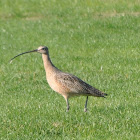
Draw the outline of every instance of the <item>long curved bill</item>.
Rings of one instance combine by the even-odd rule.
[[[37,52],[38,50],[37,49],[35,50],[24,52],[13,57],[10,61],[11,64],[13,60],[14,59],[19,56],[27,53]]]

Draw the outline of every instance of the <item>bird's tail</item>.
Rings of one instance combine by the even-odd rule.
[[[98,97],[102,97],[106,98],[107,95],[109,95],[99,90],[94,88],[94,96]]]
[[[105,99],[108,94],[104,93],[103,92],[103,96]]]

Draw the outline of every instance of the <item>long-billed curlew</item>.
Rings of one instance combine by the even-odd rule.
[[[12,58],[10,62],[12,62],[12,60],[18,56],[22,55],[26,53],[37,52],[42,54],[42,58],[43,60],[44,66],[46,73],[46,78],[48,82],[48,83],[52,89],[60,94],[65,98],[67,106],[67,111],[68,111],[70,107],[69,108],[69,103],[68,101],[69,97],[75,96],[79,96],[84,95],[82,96],[87,96],[84,110],[86,113],[87,109],[88,96],[104,97],[108,95],[107,94],[95,88],[83,81],[77,77],[71,74],[67,73],[65,73],[61,71],[53,65],[49,56],[49,52],[47,47],[43,46],[40,46],[39,48],[35,50],[22,53]]]

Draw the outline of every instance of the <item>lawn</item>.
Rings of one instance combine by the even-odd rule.
[[[124,1],[120,0],[115,1],[113,0],[88,0],[84,1],[80,0],[71,1],[55,0],[50,1],[40,0],[1,0],[0,3],[0,140],[52,140],[56,139],[73,140],[117,140],[125,139],[136,140],[140,139],[140,62],[140,0],[128,0]],[[84,106],[86,97],[78,97],[70,99],[70,111],[66,113],[66,104],[63,97],[51,90],[46,80],[41,54],[35,53],[23,55],[14,60],[12,64],[8,63],[11,58],[20,53],[38,48],[41,45],[48,46],[51,59],[55,66],[62,70],[73,74],[95,87],[109,94],[107,98],[99,98],[89,97],[88,106],[88,112],[84,113]]]

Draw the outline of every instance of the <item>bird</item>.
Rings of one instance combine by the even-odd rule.
[[[107,94],[99,90],[85,82],[79,78],[72,74],[63,72],[56,67],[55,66],[52,62],[49,55],[49,51],[48,47],[44,46],[40,46],[36,49],[31,51],[24,52],[20,54],[17,55],[10,60],[10,63],[17,57],[24,54],[28,53],[37,52],[41,54],[42,54],[43,64],[44,62],[44,67],[46,74],[46,79],[50,87],[56,92],[63,96],[66,102],[67,108],[66,106],[66,111],[69,111],[70,107],[69,102],[69,98],[75,96],[86,96],[86,100],[84,108],[84,111],[87,112],[87,107],[88,97],[91,96],[100,97],[104,97],[104,99],[107,95]]]

